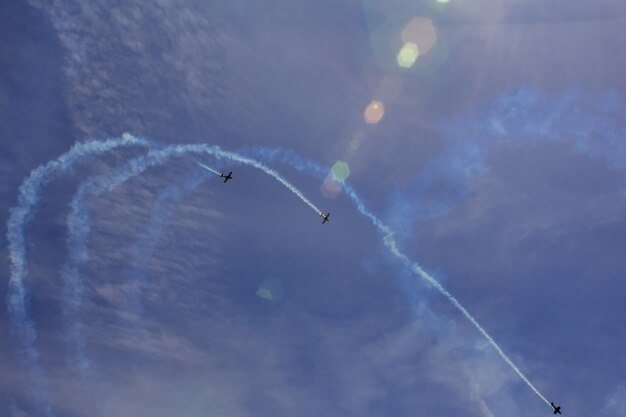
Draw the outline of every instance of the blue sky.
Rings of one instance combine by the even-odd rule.
[[[8,416],[367,416],[526,416],[552,413],[447,299],[401,264],[385,247],[382,236],[344,192],[352,187],[375,215],[393,230],[400,250],[446,287],[479,322],[544,397],[563,406],[564,414],[583,417],[626,416],[625,304],[626,184],[626,81],[623,76],[626,6],[620,1],[519,1],[415,0],[216,2],[176,0],[112,2],[27,0],[0,3],[0,211],[4,237],[23,182],[33,170],[69,151],[74,143],[122,137],[125,132],[166,145],[206,143],[254,157],[279,172],[318,208],[331,213],[331,221],[322,227],[316,213],[282,185],[257,169],[202,155],[202,162],[220,171],[234,171],[228,185],[186,158],[174,158],[149,168],[108,191],[84,198],[77,215],[72,202],[89,181],[108,181],[149,150],[120,140],[118,148],[82,159],[44,185],[25,229],[27,315],[37,339],[25,345],[23,319],[6,307],[0,310],[0,416]],[[1,248],[2,298],[10,302],[12,271],[8,237]],[[293,155],[324,167],[319,176],[295,168]]]

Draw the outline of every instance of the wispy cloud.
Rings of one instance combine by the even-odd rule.
[[[236,52],[246,49],[239,39],[228,34],[212,7],[198,3],[158,2],[131,2],[103,8],[87,1],[75,0],[62,0],[53,4],[32,0],[31,4],[47,12],[67,52],[64,71],[67,78],[66,97],[72,122],[81,135],[92,137],[104,132],[115,133],[121,124],[128,130],[139,132],[157,132],[174,135],[175,129],[169,130],[167,126],[185,126],[184,120],[207,133],[216,132],[216,115],[222,113],[234,100],[237,104],[235,114],[241,120],[245,120],[247,97],[243,84],[236,82],[237,76],[232,71],[244,67],[245,59]],[[163,102],[176,103],[176,114],[162,106]]]
[[[626,384],[623,384],[616,387],[614,391],[607,396],[606,402],[598,414],[601,417],[617,416],[621,416],[626,415]]]

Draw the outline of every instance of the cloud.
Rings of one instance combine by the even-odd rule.
[[[26,411],[15,404],[13,404],[9,406],[10,417],[30,417],[33,415]]]
[[[241,67],[240,58],[235,52],[243,48],[239,41],[220,28],[221,23],[212,9],[198,3],[156,1],[127,3],[107,6],[106,13],[102,13],[101,7],[82,0],[64,0],[53,3],[30,2],[47,13],[58,33],[66,52],[64,68],[67,84],[65,95],[72,122],[81,135],[91,137],[119,133],[120,126],[138,133],[157,132],[173,135],[175,131],[167,126],[183,126],[187,123],[200,128],[206,133],[215,131],[216,116],[236,96],[237,109],[245,109],[245,94],[239,84],[233,81],[232,71],[227,71],[228,67]],[[163,103],[168,103],[178,110],[164,107]]]
[[[623,384],[616,387],[614,391],[608,396],[604,405],[599,412],[598,417],[603,417],[626,416],[626,384]]]

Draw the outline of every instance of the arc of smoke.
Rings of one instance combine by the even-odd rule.
[[[174,157],[181,157],[190,154],[207,154],[219,159],[226,159],[256,168],[278,181],[298,197],[319,215],[320,210],[297,189],[276,171],[257,161],[232,152],[224,151],[217,146],[202,144],[159,146],[149,152],[126,163],[107,176],[89,179],[83,182],[70,205],[71,209],[67,219],[69,252],[67,261],[62,271],[62,277],[64,285],[64,307],[63,314],[70,353],[70,364],[81,374],[87,373],[91,366],[83,334],[83,324],[79,318],[83,300],[83,286],[79,270],[88,260],[87,247],[91,221],[86,201],[90,197],[96,197],[114,189],[128,180],[146,171],[148,168],[161,165]]]
[[[48,164],[41,170],[44,174],[35,175],[35,170],[20,188],[20,201],[17,207],[11,211],[8,236],[10,244],[12,271],[8,301],[9,308],[12,318],[16,317],[15,312],[25,312],[22,316],[17,315],[18,319],[26,317],[27,321],[13,321],[22,325],[22,336],[28,346],[32,347],[31,356],[35,358],[38,354],[34,345],[36,336],[34,324],[26,312],[24,297],[23,276],[25,272],[25,264],[24,251],[19,252],[20,246],[24,247],[23,227],[28,220],[28,216],[37,200],[39,187],[50,181],[46,179],[47,169],[70,166],[85,156],[79,156],[80,152],[76,152],[74,160],[60,158]],[[135,159],[129,164],[125,175],[119,172],[106,180],[87,184],[83,192],[79,192],[77,202],[81,202],[82,196],[91,193],[91,187],[100,188],[103,192],[114,188],[131,177],[145,171],[148,167],[160,164],[171,157],[189,153],[207,153],[219,158],[225,158],[258,168],[282,183],[317,213],[323,213],[299,191],[275,171],[257,161],[232,152],[226,152],[214,146],[202,145],[178,145],[151,152],[145,157]],[[447,291],[436,279],[432,277],[400,251],[393,237],[393,232],[368,210],[363,202],[353,189],[345,183],[344,189],[361,214],[369,218],[377,229],[383,236],[383,241],[392,254],[413,272],[433,286],[443,295],[469,320],[494,348],[502,358],[545,403],[550,404],[506,355],[497,344],[451,293]],[[296,169],[310,173],[318,177],[323,177],[328,170],[312,162],[304,160],[293,154],[287,154],[280,151],[254,150],[270,161],[282,156],[282,162],[287,163]],[[87,261],[86,246],[81,246],[77,240],[78,249],[70,259],[79,263]],[[88,217],[82,219],[87,223],[75,224],[78,237],[87,236],[89,230]],[[78,268],[76,268],[75,291],[71,291],[71,295],[81,297],[82,287],[79,281]],[[145,145],[150,143],[144,139],[132,137],[120,140]],[[12,220],[21,225],[21,236],[19,227],[11,227]],[[72,204],[73,213],[80,206]],[[72,154],[76,144],[67,154]],[[27,207],[26,211],[17,209]],[[81,220],[80,216],[76,216],[77,221]],[[80,306],[80,302],[71,305]],[[17,231],[17,235],[10,234]]]
[[[26,274],[26,253],[24,229],[33,216],[35,206],[39,200],[39,190],[49,183],[59,174],[66,172],[76,163],[84,158],[112,151],[117,148],[129,146],[149,146],[146,140],[125,135],[123,138],[84,142],[76,144],[68,151],[55,160],[49,162],[36,168],[22,184],[19,190],[18,204],[10,210],[10,215],[7,225],[7,237],[9,244],[10,275],[7,299],[7,306],[9,314],[23,351],[32,359],[39,355],[34,345],[36,338],[35,328],[29,316],[27,305],[28,294],[23,282]]]
[[[125,134],[120,138],[84,142],[75,144],[70,150],[54,160],[40,166],[33,170],[20,186],[17,205],[10,210],[10,215],[7,224],[7,235],[9,253],[10,273],[6,303],[12,330],[18,342],[20,358],[40,389],[45,385],[44,376],[39,363],[40,354],[36,346],[37,332],[28,306],[29,294],[23,282],[27,272],[26,263],[25,228],[34,215],[36,205],[39,200],[40,190],[58,175],[67,172],[77,163],[86,158],[109,152],[117,148],[133,146],[150,146],[146,140],[130,136]],[[52,414],[48,407],[47,414]]]
[[[219,152],[219,156],[216,153],[214,156],[221,157],[235,161],[244,164],[249,165],[262,170],[267,174],[271,176],[295,194],[306,204],[310,207],[318,214],[325,214],[308,199],[295,187],[287,181],[280,175],[277,172],[253,159],[247,158],[240,154],[234,152],[224,151],[220,149]],[[193,161],[199,166],[219,176],[221,175],[221,173],[206,165],[192,158]]]
[[[565,144],[575,153],[597,160],[603,160],[610,168],[626,175],[626,130],[620,121],[626,109],[626,104],[619,94],[610,91],[591,94],[571,90],[564,93],[548,94],[526,87],[503,93],[487,101],[465,115],[454,118],[440,124],[441,138],[445,146],[440,155],[426,163],[413,179],[406,186],[416,199],[405,201],[398,190],[391,197],[390,211],[397,215],[392,227],[399,232],[396,238],[402,243],[402,232],[419,220],[443,216],[461,201],[470,195],[472,179],[490,172],[490,159],[494,151],[536,146],[545,143]],[[626,197],[626,185],[621,185],[620,194]],[[437,192],[443,182],[445,191]]]
[[[413,273],[428,283],[442,295],[473,325],[505,362],[538,397],[551,407],[550,403],[521,371],[480,324],[454,296],[437,280],[429,274],[417,263],[409,259],[405,254],[401,252],[394,237],[394,232],[379,219],[369,210],[353,188],[348,184],[344,183],[343,188],[346,194],[355,205],[358,211],[369,219],[382,236],[384,244],[393,255],[406,267]],[[292,152],[279,149],[255,148],[246,148],[243,152],[247,154],[257,156],[267,161],[284,163],[299,171],[309,173],[322,181],[330,170],[312,161],[304,159]]]

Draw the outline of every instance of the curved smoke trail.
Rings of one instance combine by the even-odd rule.
[[[20,358],[39,387],[46,385],[43,374],[38,361],[40,354],[35,344],[37,337],[35,324],[31,316],[29,302],[29,294],[24,285],[24,279],[27,273],[26,264],[25,228],[33,216],[39,197],[40,190],[57,176],[70,170],[72,166],[85,158],[109,152],[118,148],[132,146],[149,146],[148,142],[125,134],[122,138],[77,143],[67,152],[56,159],[34,169],[24,181],[20,187],[17,205],[11,209],[7,227],[7,233],[10,267],[10,275],[7,294],[7,307],[12,330],[16,337],[19,347]]]
[[[427,161],[414,177],[403,186],[404,191],[394,190],[389,197],[388,213],[393,220],[390,226],[397,230],[396,240],[400,242],[409,237],[402,234],[419,221],[445,216],[462,201],[471,196],[473,180],[491,171],[491,157],[502,151],[529,148],[548,143],[566,146],[574,153],[595,160],[601,160],[610,168],[626,176],[626,129],[623,116],[626,111],[626,103],[620,94],[612,91],[591,94],[580,91],[568,91],[564,93],[544,93],[524,86],[516,90],[498,95],[464,115],[442,122],[439,128],[443,147],[440,153]],[[620,194],[626,198],[626,182],[620,186]]]
[[[395,257],[406,267],[433,287],[449,301],[479,332],[495,350],[498,354],[532,391],[550,407],[550,403],[538,390],[504,352],[494,340],[478,322],[448,290],[438,281],[424,270],[420,265],[408,258],[405,254],[401,252],[394,238],[394,232],[379,219],[369,210],[353,188],[349,184],[343,183],[343,189],[346,194],[355,205],[358,211],[370,220],[382,236],[384,244]],[[280,149],[248,148],[242,152],[247,155],[253,155],[270,162],[278,162],[286,164],[299,171],[308,173],[321,180],[327,176],[330,169],[323,167],[312,161],[303,159],[293,152]]]
[[[146,156],[137,158],[109,177],[84,183],[72,203],[72,212],[68,221],[70,232],[69,243],[75,245],[69,261],[76,262],[75,268],[70,265],[66,269],[68,284],[68,294],[73,298],[70,310],[79,308],[81,303],[82,287],[79,276],[79,265],[87,260],[86,241],[89,230],[89,218],[86,212],[81,215],[82,200],[88,195],[97,195],[114,188],[128,179],[143,172],[149,167],[159,165],[174,156],[181,156],[187,153],[206,153],[218,158],[228,159],[258,168],[282,183],[317,213],[322,212],[300,192],[275,171],[255,160],[233,152],[226,152],[214,146],[204,145],[175,145],[151,152]],[[383,241],[390,251],[395,256],[414,273],[432,285],[454,305],[479,331],[505,361],[520,377],[545,403],[550,404],[506,355],[489,335],[459,302],[435,279],[428,274],[416,263],[411,260],[399,250],[393,236],[393,232],[368,210],[360,198],[352,188],[345,183],[344,189],[361,214],[369,218],[383,237]],[[278,160],[302,171],[307,172],[321,178],[325,176],[328,170],[314,163],[298,157],[292,153],[286,153],[279,150],[273,151],[255,149],[251,151],[259,154],[267,160]],[[30,207],[36,202],[38,188],[49,181],[40,180],[36,184]],[[144,145],[150,143],[143,139],[132,137],[121,142],[131,142]],[[34,323],[30,319],[29,324],[33,336],[31,345],[34,350],[35,331]],[[27,215],[23,215],[21,229],[26,222]],[[20,208],[22,201],[22,188],[27,189],[24,185],[20,190]],[[16,294],[24,296],[23,284],[20,279],[22,291]],[[15,299],[9,298],[10,311]],[[77,156],[68,166],[81,159]],[[23,278],[24,260],[23,256],[21,264]],[[23,229],[21,243],[23,248]],[[11,255],[18,252],[11,250]],[[25,306],[24,299],[21,304]],[[12,209],[12,220],[14,214]]]
[[[219,159],[226,159],[256,168],[275,179],[297,196],[318,214],[322,211],[276,171],[257,161],[232,152],[224,151],[217,146],[202,144],[190,144],[188,145],[173,145],[165,147],[159,146],[152,149],[147,154],[131,160],[104,177],[91,178],[83,182],[70,204],[70,212],[67,219],[69,252],[67,261],[62,271],[62,276],[64,287],[64,308],[63,313],[70,352],[71,365],[78,371],[83,374],[89,371],[91,365],[89,360],[83,335],[83,325],[79,314],[83,300],[83,286],[79,269],[89,260],[87,247],[91,221],[86,201],[90,197],[96,197],[114,189],[128,180],[146,171],[148,168],[161,165],[174,157],[181,157],[190,154],[207,154]]]

